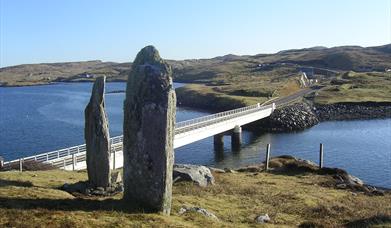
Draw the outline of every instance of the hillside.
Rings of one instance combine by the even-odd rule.
[[[233,78],[238,76],[255,75],[263,73],[277,68],[284,67],[288,69],[288,74],[296,72],[298,67],[309,66],[329,69],[339,71],[383,71],[387,68],[391,68],[391,44],[382,46],[370,47],[347,46],[330,48],[318,47],[283,51],[273,54],[260,54],[252,56],[246,56],[228,55],[207,59],[181,60],[169,60],[168,62],[172,65],[174,74],[174,80],[186,82],[208,82],[226,78]],[[91,80],[93,76],[106,75],[109,81],[121,80],[125,80],[132,63],[125,63],[103,62],[98,60],[93,61],[58,63],[26,64],[22,65],[0,68],[0,85],[7,86],[16,86],[40,84],[45,84],[58,81],[86,81]]]

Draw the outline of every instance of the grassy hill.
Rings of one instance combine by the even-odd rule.
[[[300,69],[313,67],[316,78],[320,79],[320,85],[325,87],[314,101],[324,104],[338,102],[360,102],[364,101],[389,102],[391,98],[390,88],[388,86],[391,72],[385,73],[385,69],[391,69],[391,44],[373,47],[346,46],[329,48],[319,47],[281,51],[274,54],[261,54],[250,56],[227,55],[209,59],[177,60],[167,60],[173,69],[174,80],[178,82],[194,83],[198,85],[190,85],[178,90],[178,100],[183,104],[197,107],[208,108],[203,106],[208,103],[214,103],[218,105],[217,110],[223,110],[264,101],[273,98],[287,96],[302,89]],[[91,81],[97,76],[106,75],[108,81],[126,81],[132,63],[121,63],[94,61],[80,62],[36,64],[29,64],[0,68],[0,85],[7,86],[17,86],[41,84],[47,84],[53,82],[68,82]],[[343,78],[347,71],[361,72],[358,77]],[[335,85],[339,82],[346,84],[349,80],[348,85]]]
[[[200,59],[176,61],[177,60],[167,60],[172,65],[174,73],[174,79],[178,81],[197,82],[215,81],[221,78],[233,78],[239,76],[253,75],[259,73],[257,67],[260,64],[290,64],[291,71],[296,71],[296,66],[310,66],[319,67],[337,70],[370,71],[384,71],[385,68],[391,68],[391,44],[382,46],[365,48],[356,46],[348,46],[328,48],[320,47],[281,51],[274,54],[260,54],[252,56],[237,56],[232,54],[208,59]],[[0,68],[0,84],[9,86],[16,85],[20,85],[43,84],[55,81],[69,81],[92,80],[85,75],[106,75],[109,80],[125,80],[131,67],[131,63],[124,63],[104,62],[97,60],[95,61],[31,64],[26,64],[15,66]]]

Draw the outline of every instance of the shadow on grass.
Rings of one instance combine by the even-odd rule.
[[[361,219],[349,222],[345,226],[351,228],[361,228],[371,227],[375,225],[385,225],[390,226],[391,224],[391,216],[385,215],[378,215],[368,218]]]
[[[16,198],[12,198],[0,197],[0,208],[7,209],[43,209],[52,210],[71,211],[75,211],[79,210],[84,211],[114,211],[130,213],[153,213],[157,211],[153,210],[148,211],[139,209],[143,207],[134,204],[130,205],[129,202],[119,199],[106,199],[102,200],[98,199],[83,199],[79,198],[71,199],[36,199]]]
[[[23,187],[33,187],[33,184],[29,181],[22,181],[8,180],[0,179],[0,187],[12,186]]]

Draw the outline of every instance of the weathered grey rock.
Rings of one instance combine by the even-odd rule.
[[[218,173],[224,173],[226,172],[222,169],[211,167],[207,167],[212,171]]]
[[[214,178],[209,168],[208,168],[204,166],[197,165],[181,164],[175,164],[174,167],[173,175],[173,179],[177,182],[182,181],[191,181],[197,184],[202,187],[206,187],[209,184],[214,184]]]
[[[146,211],[159,211],[169,215],[171,207],[173,162],[174,162],[173,146],[176,102],[176,97],[172,82],[172,72],[170,67],[164,60],[160,58],[158,51],[152,46],[147,46],[140,51],[137,56],[132,65],[132,69],[128,79],[126,93],[126,99],[124,105],[124,200],[130,204],[135,204]]]
[[[302,162],[309,165],[317,167],[318,165],[314,162],[310,160],[301,159],[297,159],[297,161]]]
[[[180,215],[181,215],[188,212],[194,212],[202,214],[202,215],[213,219],[218,221],[219,219],[218,220],[217,216],[203,208],[197,207],[181,207],[178,213]]]
[[[94,83],[90,100],[85,110],[85,128],[86,154],[86,159],[89,182],[92,187],[106,187],[110,185],[110,142],[108,120],[105,110],[104,92],[105,88],[105,77],[98,77]]]
[[[270,216],[269,218],[268,214],[264,214],[266,215],[261,215],[257,217],[256,217],[255,221],[258,223],[266,223],[270,222]]]
[[[360,179],[359,178],[354,176],[350,174],[348,174],[347,177],[348,177],[347,182],[351,185],[356,185],[363,186],[364,184],[364,182]]]

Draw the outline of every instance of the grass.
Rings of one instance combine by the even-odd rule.
[[[178,100],[182,105],[199,108],[217,111],[222,111],[264,102],[272,98],[287,96],[300,90],[299,75],[295,73],[293,68],[285,67],[266,71],[253,71],[253,68],[232,73],[221,74],[217,77],[211,78],[205,81],[201,80],[198,84],[192,84],[176,89]],[[279,74],[288,74],[283,76]]]
[[[345,103],[370,102],[391,102],[391,73],[380,73],[376,72],[370,73],[358,73],[349,71],[345,73],[334,79],[329,82],[326,87],[319,91],[317,95],[314,99],[315,103],[322,104]]]
[[[254,219],[259,215],[268,213],[272,220],[266,227],[295,227],[301,224],[320,224],[332,227],[341,225],[370,223],[374,218],[379,220],[382,225],[390,225],[391,207],[391,195],[379,196],[369,196],[362,193],[353,194],[349,191],[335,189],[328,184],[333,181],[332,177],[307,173],[301,173],[289,174],[260,172],[256,173],[245,172],[233,173],[214,173],[216,184],[210,187],[202,188],[189,183],[179,183],[174,185],[172,215],[168,216],[151,213],[133,212],[129,213],[121,210],[121,194],[111,198],[77,198],[57,188],[66,183],[73,183],[86,179],[86,172],[76,172],[53,170],[49,171],[7,172],[0,172],[0,226],[13,227],[115,227],[139,226],[174,227],[196,227],[205,226],[241,227],[256,226]],[[183,206],[199,206],[215,214],[220,220],[216,221],[195,213],[179,215],[178,211]]]

